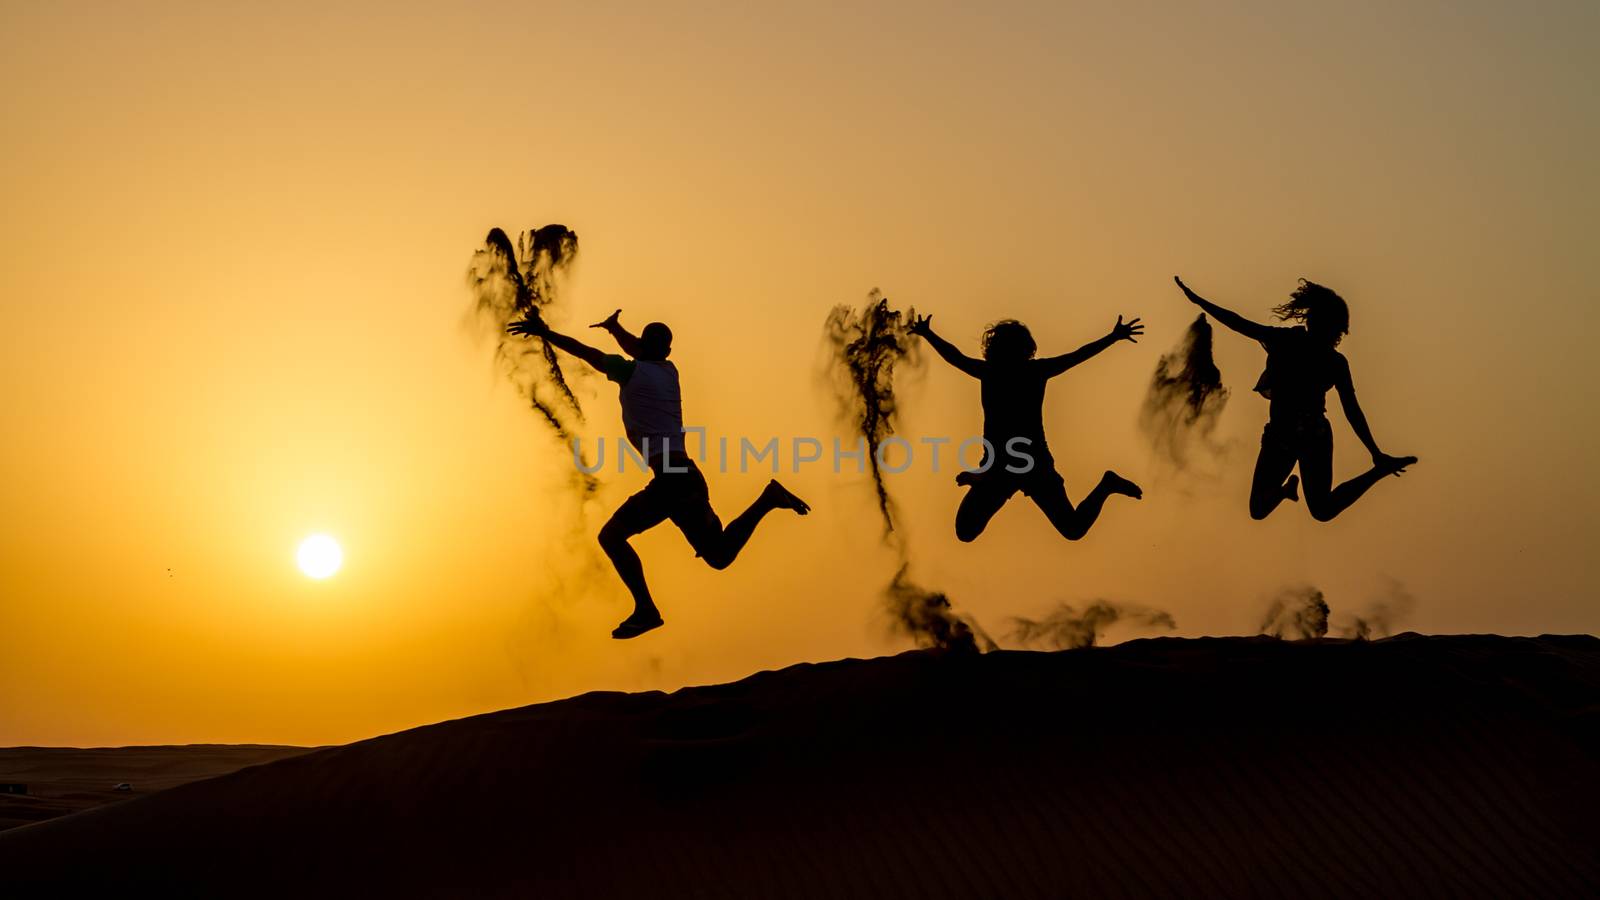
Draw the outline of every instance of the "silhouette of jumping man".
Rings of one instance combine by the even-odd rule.
[[[1047,381],[1123,340],[1135,343],[1144,329],[1137,318],[1125,323],[1120,316],[1111,333],[1068,354],[1035,360],[1036,344],[1025,324],[1007,319],[990,326],[982,337],[983,360],[966,356],[931,329],[931,315],[915,318],[910,330],[927,340],[943,359],[962,372],[979,379],[986,445],[980,472],[963,470],[956,482],[970,489],[958,508],[955,524],[957,538],[965,543],[975,540],[1002,506],[1019,490],[1031,499],[1063,537],[1075,541],[1084,537],[1096,520],[1107,497],[1118,493],[1138,500],[1143,494],[1140,486],[1108,469],[1080,506],[1072,506],[1045,439],[1042,408]],[[1022,456],[1032,456],[1031,468]]]
[[[550,330],[536,313],[507,327],[509,333],[537,337],[582,360],[618,384],[624,429],[629,442],[644,456],[653,476],[647,485],[623,503],[599,532],[599,543],[634,598],[635,611],[612,631],[613,638],[630,639],[665,624],[647,586],[640,559],[628,539],[670,519],[706,563],[721,571],[733,562],[767,512],[784,508],[805,516],[810,507],[774,479],[745,511],[724,527],[710,504],[706,479],[685,450],[679,378],[675,365],[669,361],[672,333],[663,322],[648,323],[636,337],[619,323],[620,310],[593,326],[608,331],[626,355],[608,355],[569,336]]]
[[[1327,522],[1339,515],[1386,475],[1399,475],[1418,458],[1389,456],[1379,450],[1356,396],[1348,362],[1336,348],[1349,328],[1349,311],[1345,300],[1330,288],[1302,279],[1288,300],[1273,309],[1279,320],[1304,323],[1293,327],[1261,325],[1201,297],[1175,276],[1174,281],[1187,297],[1224,326],[1261,343],[1268,353],[1266,367],[1253,390],[1270,400],[1269,420],[1264,429],[1249,501],[1250,515],[1258,521],[1267,518],[1284,500],[1297,501],[1302,481],[1306,505],[1315,520]],[[1332,429],[1325,413],[1325,395],[1336,388],[1348,423],[1372,455],[1372,469],[1336,486],[1332,485]],[[1291,474],[1298,463],[1300,476]]]

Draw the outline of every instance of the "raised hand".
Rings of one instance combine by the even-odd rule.
[[[910,333],[926,338],[930,336],[931,332],[931,315],[924,316],[914,316],[911,324],[909,328]]]
[[[593,328],[609,329],[617,326],[620,324],[619,320],[621,309],[617,309],[608,317],[604,320],[589,326]]]
[[[1137,343],[1137,337],[1143,334],[1144,328],[1140,322],[1140,318],[1136,317],[1125,323],[1120,314],[1110,336],[1115,341],[1126,340],[1133,343]]]
[[[1198,302],[1198,296],[1184,283],[1180,277],[1174,276],[1173,280],[1191,302]]]
[[[506,329],[508,333],[521,336],[537,336],[541,337],[548,333],[548,327],[543,321],[537,310],[530,310],[523,319],[510,323]]]

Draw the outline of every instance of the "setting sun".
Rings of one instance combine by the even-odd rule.
[[[330,577],[341,568],[343,556],[342,549],[335,539],[325,534],[313,534],[302,541],[297,552],[297,564],[305,575],[318,580]]]

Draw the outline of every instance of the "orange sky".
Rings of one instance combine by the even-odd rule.
[[[943,588],[998,635],[1011,617],[1101,596],[1171,610],[1184,634],[1250,633],[1271,593],[1291,581],[1319,585],[1337,612],[1363,605],[1397,578],[1419,601],[1406,627],[1428,631],[1595,632],[1596,420],[1586,338],[1600,304],[1590,261],[1600,199],[1594,3],[1222,4],[805,4],[481,6],[293,3],[221,10],[210,4],[5,4],[0,14],[5,216],[0,222],[0,417],[0,745],[208,741],[331,742],[592,689],[672,688],[804,660],[894,652],[876,593],[891,573],[865,483],[815,469],[787,479],[817,510],[807,521],[774,518],[730,571],[707,570],[670,528],[638,541],[669,626],[647,639],[619,645],[606,636],[628,602],[590,548],[592,532],[643,476],[615,476],[583,517],[560,494],[563,460],[464,325],[466,260],[489,226],[572,225],[584,245],[565,297],[573,326],[623,306],[626,321],[672,323],[689,419],[730,435],[838,434],[815,376],[823,315],[875,287],[922,310],[970,353],[985,322],[1021,317],[1051,354],[1100,336],[1120,313],[1144,316],[1150,332],[1058,380],[1045,408],[1053,449],[1075,499],[1109,466],[1146,484],[1143,504],[1113,504],[1087,541],[1066,544],[1029,505],[1014,503],[975,545],[955,543],[949,527],[959,495],[946,474],[908,473],[898,482],[921,581]],[[1291,508],[1260,524],[1244,514],[1249,470],[1267,404],[1248,392],[1263,360],[1252,344],[1219,334],[1218,361],[1234,394],[1219,432],[1233,447],[1216,478],[1163,477],[1133,425],[1149,371],[1193,315],[1169,280],[1180,272],[1203,294],[1259,318],[1303,275],[1336,287],[1353,306],[1345,352],[1380,444],[1424,461],[1326,526]],[[938,365],[908,391],[907,433],[969,435],[979,426],[976,384]],[[320,529],[344,543],[346,569],[321,583],[294,569],[295,543]],[[761,487],[763,475],[712,475],[712,498],[727,519]],[[593,435],[619,432],[612,389],[588,380]],[[1367,458],[1336,413],[1336,474],[1353,475]]]

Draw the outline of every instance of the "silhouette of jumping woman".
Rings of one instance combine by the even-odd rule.
[[[1399,475],[1418,458],[1389,456],[1379,450],[1356,396],[1348,362],[1336,348],[1349,328],[1349,309],[1344,299],[1330,288],[1302,279],[1287,301],[1274,308],[1278,320],[1304,323],[1293,327],[1261,325],[1201,297],[1175,276],[1174,281],[1187,297],[1224,326],[1261,343],[1267,352],[1266,368],[1253,389],[1270,400],[1269,420],[1264,429],[1249,501],[1250,515],[1258,521],[1267,518],[1284,500],[1297,501],[1302,483],[1307,508],[1315,520],[1327,522],[1339,515],[1386,475]],[[1372,455],[1372,469],[1336,486],[1332,485],[1332,429],[1325,413],[1325,395],[1336,388],[1348,423]],[[1300,475],[1291,474],[1298,464]]]
[[[970,489],[958,507],[955,524],[957,538],[965,543],[975,540],[1002,506],[1019,490],[1031,499],[1063,537],[1075,541],[1083,537],[1096,520],[1107,497],[1116,493],[1139,500],[1142,489],[1109,469],[1079,506],[1072,506],[1045,439],[1042,408],[1047,382],[1122,340],[1135,343],[1144,329],[1137,318],[1125,323],[1120,316],[1110,333],[1068,354],[1035,360],[1036,344],[1025,324],[1007,319],[990,326],[982,337],[983,360],[968,357],[932,330],[931,315],[915,318],[910,331],[926,339],[944,360],[961,371],[979,380],[986,446],[980,472],[963,470],[956,482]]]
[[[678,527],[700,558],[716,570],[724,569],[733,562],[764,516],[775,509],[788,509],[805,516],[810,507],[773,479],[751,505],[725,528],[710,504],[706,479],[685,450],[679,378],[675,365],[670,360],[672,333],[663,322],[648,323],[636,337],[620,324],[620,310],[593,326],[609,332],[626,355],[608,355],[569,336],[550,330],[536,313],[507,327],[509,333],[537,337],[582,360],[618,384],[624,429],[629,442],[644,456],[653,476],[647,485],[621,505],[599,532],[599,543],[634,598],[635,611],[611,632],[614,639],[631,639],[665,624],[647,586],[641,561],[628,539],[668,520]]]

